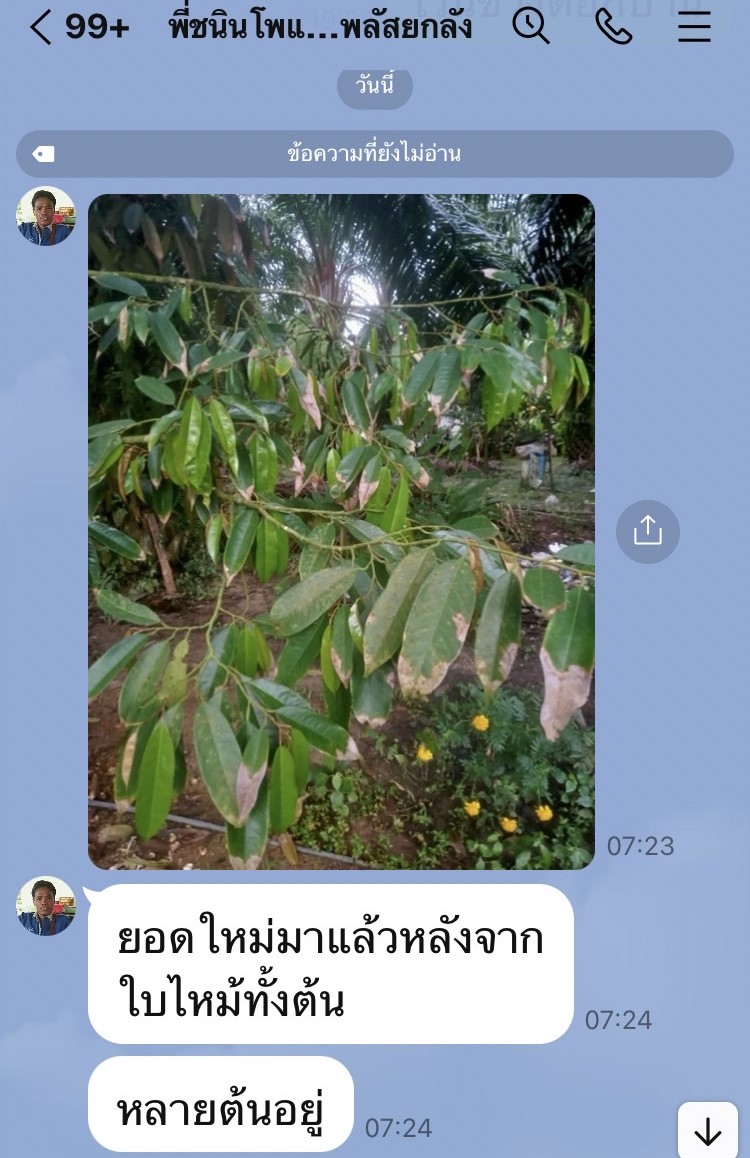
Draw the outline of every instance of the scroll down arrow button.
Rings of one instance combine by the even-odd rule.
[[[681,1158],[733,1158],[738,1156],[738,1108],[731,1102],[706,1102],[685,1102],[678,1109],[678,1153]]]

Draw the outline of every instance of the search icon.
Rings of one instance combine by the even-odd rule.
[[[520,8],[515,12],[512,23],[515,32],[523,38],[529,38],[540,37],[547,45],[551,43],[543,33],[544,23],[544,15],[538,8],[531,6],[525,6]]]

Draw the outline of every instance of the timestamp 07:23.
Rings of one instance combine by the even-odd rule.
[[[627,856],[631,854],[639,854],[649,856],[670,856],[674,854],[675,848],[674,838],[668,835],[664,836],[649,835],[641,837],[626,835],[611,835],[607,841],[607,851],[610,856]]]

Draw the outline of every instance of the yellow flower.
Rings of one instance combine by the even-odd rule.
[[[434,759],[434,754],[424,743],[420,743],[417,749],[416,758],[421,762],[427,763]]]
[[[518,821],[514,818],[503,816],[500,821],[500,826],[503,831],[508,834],[514,833],[517,829],[518,825]]]
[[[474,818],[481,812],[481,803],[475,799],[470,801],[466,801],[463,806],[465,813],[470,817]]]
[[[474,716],[471,722],[472,726],[479,732],[485,732],[489,729],[490,723],[489,719],[484,714],[479,714]]]
[[[554,814],[553,810],[548,804],[540,804],[534,809],[537,819],[541,822],[548,822],[553,818]]]

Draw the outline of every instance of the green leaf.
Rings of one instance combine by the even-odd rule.
[[[430,476],[421,461],[412,455],[402,455],[398,455],[399,460],[412,480],[420,489],[424,490],[429,486],[430,480]]]
[[[409,438],[400,429],[390,426],[383,426],[379,432],[386,441],[397,448],[408,454],[413,454],[416,448],[414,440]]]
[[[231,471],[236,475],[239,469],[238,464],[236,441],[236,434],[233,421],[224,407],[217,399],[213,398],[209,402],[209,418],[219,443],[226,456]]]
[[[185,373],[187,369],[187,352],[183,341],[170,320],[163,314],[154,312],[150,314],[150,324],[153,335],[165,359]]]
[[[341,682],[332,661],[331,650],[331,625],[324,620],[325,626],[321,640],[319,657],[321,676],[323,683],[331,692],[335,692]]]
[[[353,666],[354,644],[349,626],[350,610],[344,605],[340,605],[334,614],[331,626],[331,661],[337,675],[342,684],[348,686]]]
[[[248,507],[235,508],[233,521],[224,552],[223,565],[227,588],[231,584],[232,580],[243,568],[252,548],[259,522],[258,512]]]
[[[486,598],[476,631],[475,648],[475,663],[478,676],[487,695],[494,691],[507,679],[517,654],[521,636],[521,588],[518,580],[512,573],[504,573],[493,584]]]
[[[88,587],[95,588],[101,583],[101,568],[95,545],[89,539],[88,544]]]
[[[348,746],[349,736],[345,729],[332,722],[327,718],[317,713],[307,706],[303,708],[283,706],[275,710],[276,717],[281,721],[297,729],[309,742],[314,747],[335,756],[339,752],[344,752]]]
[[[248,725],[247,730],[247,737],[243,751],[243,764],[249,776],[254,776],[260,772],[265,773],[268,764],[269,752],[269,734],[266,729]]]
[[[559,413],[563,408],[568,397],[573,380],[575,369],[575,365],[571,356],[567,351],[559,348],[550,349],[549,358],[552,370],[549,386],[550,403],[554,413]]]
[[[174,746],[169,732],[163,723],[158,722],[152,731],[139,765],[135,817],[136,829],[141,840],[148,840],[161,830],[166,820],[171,803],[175,764]]]
[[[507,416],[512,384],[510,366],[506,358],[501,353],[495,351],[481,354],[480,363],[486,375],[482,384],[481,393],[482,406],[485,417],[486,427],[488,432]]]
[[[108,589],[101,589],[96,594],[96,603],[101,611],[112,618],[117,619],[140,626],[164,626],[163,622],[153,610],[146,606],[133,601]]]
[[[194,396],[188,400],[182,415],[175,450],[179,464],[183,470],[196,460],[203,430],[204,418],[200,404]]]
[[[267,418],[260,409],[243,399],[228,395],[222,395],[226,407],[230,416],[243,422],[251,422],[258,426],[264,432],[268,433],[268,422]]]
[[[178,410],[174,410],[157,419],[150,429],[148,435],[147,446],[150,453],[161,438],[181,417],[181,412]]]
[[[331,550],[336,538],[336,526],[331,522],[326,522],[308,531],[306,537],[315,543],[306,542],[300,554],[299,565],[300,578],[304,580],[312,574],[325,568],[329,563],[331,556]]]
[[[540,655],[544,675],[545,691],[540,717],[547,739],[556,739],[575,711],[582,706],[588,698],[594,661],[594,600],[591,593],[578,588],[568,592],[564,609],[556,613],[547,625]]]
[[[585,350],[589,342],[591,326],[591,309],[587,300],[581,296],[576,299],[579,306],[581,315],[580,324],[580,347]]]
[[[360,478],[357,501],[360,508],[365,508],[379,489],[381,471],[383,464],[380,454],[376,452],[374,456],[369,459],[365,465]],[[387,489],[390,489],[390,473],[386,470],[386,479]]]
[[[573,544],[555,553],[555,558],[574,565],[578,570],[594,572],[595,566],[595,545],[592,541],[579,544]]]
[[[367,724],[376,728],[384,724],[390,711],[394,691],[387,679],[387,672],[383,669],[372,672],[369,676],[355,670],[352,674],[351,681],[352,709],[357,720],[362,724]]]
[[[113,464],[118,461],[124,450],[124,446],[119,434],[104,435],[89,442],[88,449],[88,477],[92,480],[102,477]]]
[[[169,479],[161,479],[159,486],[154,489],[151,498],[153,508],[158,517],[163,524],[167,522],[174,508],[175,489],[172,483]]]
[[[88,674],[88,699],[96,698],[121,670],[129,664],[140,649],[147,642],[148,636],[142,633],[138,633],[124,638],[118,641],[107,650],[91,667]]]
[[[139,283],[129,278],[107,272],[100,272],[92,274],[92,279],[103,288],[122,293],[129,297],[148,298],[148,293]]]
[[[226,842],[231,866],[235,869],[254,870],[259,868],[267,843],[270,820],[270,798],[268,777],[264,776],[260,783],[256,801],[243,826],[237,828],[226,822]]]
[[[211,426],[205,415],[201,415],[201,428],[199,442],[194,461],[185,467],[185,473],[188,483],[200,494],[208,500],[213,489],[213,480],[211,472],[208,468],[212,442]]]
[[[153,400],[166,405],[175,406],[175,394],[173,389],[166,383],[162,380],[146,376],[141,376],[135,379],[135,386],[146,396]]]
[[[89,441],[111,435],[121,433],[125,430],[131,428],[136,424],[134,420],[127,418],[119,420],[113,420],[91,425],[88,428],[88,437]]]
[[[268,519],[263,519],[258,528],[256,538],[255,561],[256,571],[261,582],[266,583],[279,571],[283,552],[282,540],[285,536],[284,532]]]
[[[398,563],[403,557],[404,553],[403,548],[389,539],[386,532],[366,521],[354,518],[347,518],[344,523],[354,539],[369,545],[372,555],[388,563]]]
[[[307,785],[310,769],[309,750],[310,746],[307,740],[298,730],[292,729],[290,740],[290,745],[295,767],[295,775],[298,794],[302,793]]]
[[[505,398],[512,388],[512,368],[508,357],[503,350],[490,350],[482,352],[480,359],[480,364],[484,372],[495,385],[501,397]]]
[[[279,747],[275,754],[269,776],[270,812],[270,823],[271,831],[278,834],[286,831],[295,820],[297,804],[297,788],[293,755],[287,748]]]
[[[372,384],[367,395],[367,399],[368,409],[377,407],[378,403],[390,394],[398,383],[395,374],[391,371],[386,371],[380,374]]]
[[[243,802],[246,798],[247,783],[244,774],[238,783],[243,757],[231,726],[214,700],[200,705],[196,713],[193,730],[195,749],[201,775],[213,802],[224,819],[235,827],[242,827],[248,815],[242,815]]]
[[[476,600],[475,580],[469,563],[462,559],[441,564],[434,569],[424,582],[413,605],[406,624],[398,666],[398,677],[402,689],[406,694],[428,695],[442,682],[450,665],[459,653],[468,632]]]
[[[238,770],[234,792],[240,826],[242,826],[255,806],[261,785],[266,775],[269,755],[269,735],[265,728],[258,728],[248,724],[247,729],[249,733],[242,755],[242,760]]]
[[[287,591],[279,597],[270,612],[270,618],[280,635],[287,637],[302,631],[327,611],[350,587],[355,577],[355,569],[348,566],[338,566],[321,571],[311,575]]]
[[[89,308],[88,313],[88,323],[95,323],[99,321],[104,321],[108,324],[112,322],[119,317],[123,309],[124,304],[121,299],[116,301],[104,303]]]
[[[172,789],[172,801],[173,805],[185,791],[188,773],[185,755],[183,748],[176,748],[174,753],[175,761]]]
[[[254,484],[257,491],[262,493],[273,492],[276,486],[278,475],[278,454],[275,444],[271,438],[256,430],[251,437],[248,446],[254,474]]]
[[[587,366],[582,358],[578,355],[573,355],[573,361],[575,368],[575,374],[580,384],[581,389],[578,394],[578,400],[579,404],[585,398],[589,391],[590,387],[590,378]]]
[[[138,659],[127,675],[122,686],[118,702],[118,710],[121,720],[126,724],[142,723],[157,707],[156,693],[169,660],[170,646],[168,642],[164,641],[150,645]]]
[[[409,484],[407,476],[402,474],[392,496],[387,505],[384,514],[368,513],[368,520],[376,524],[387,534],[396,534],[404,528],[407,519],[409,499]]]
[[[368,445],[363,445],[355,447],[343,457],[336,471],[336,478],[344,488],[348,488],[361,472],[368,460],[377,454],[376,448]]]
[[[225,349],[216,354],[211,356],[203,361],[195,367],[194,374],[200,374],[225,369],[235,363],[247,358],[247,352],[242,350],[232,349]]]
[[[372,425],[372,419],[361,389],[352,378],[347,378],[344,382],[341,389],[341,397],[344,410],[351,428],[359,433],[369,431]]]
[[[257,629],[244,624],[240,629],[237,635],[233,665],[241,674],[250,677],[254,677],[258,668],[258,658]]]
[[[192,300],[190,287],[186,285],[182,287],[180,295],[179,312],[181,317],[184,322],[189,323],[192,316]]]
[[[407,405],[412,406],[425,396],[433,379],[442,350],[440,347],[429,351],[421,357],[412,370],[403,388],[403,399]]]
[[[141,345],[145,345],[149,335],[149,311],[142,307],[132,307],[129,312],[134,331]]]
[[[162,704],[168,707],[174,705],[166,715],[177,709],[181,710],[181,703],[186,698],[188,683],[188,672],[186,659],[188,651],[188,638],[184,638],[176,644],[172,657],[167,665],[159,690],[159,699]],[[179,735],[173,735],[176,748],[179,742]],[[180,721],[180,731],[182,725]]]
[[[523,593],[527,600],[547,614],[560,607],[565,603],[565,587],[557,571],[547,567],[535,567],[530,569],[525,573],[523,583]]]
[[[459,351],[454,347],[448,347],[440,353],[429,395],[429,403],[438,421],[451,404],[455,398],[461,385],[461,368]]]
[[[206,549],[210,559],[214,564],[218,564],[218,559],[221,540],[223,532],[223,522],[221,514],[217,512],[209,518],[206,524],[205,531]]]
[[[264,678],[244,680],[247,687],[255,694],[262,705],[271,711],[275,711],[280,707],[287,707],[305,710],[309,710],[310,706],[308,702],[303,696],[286,686]]]
[[[344,729],[348,729],[351,713],[351,696],[348,688],[340,684],[334,693],[324,685],[323,694],[327,713],[330,720]],[[335,757],[329,757],[329,761],[334,761]]]
[[[94,540],[111,552],[132,561],[139,561],[145,558],[145,554],[141,546],[134,539],[115,528],[98,521],[91,521],[88,525],[89,533]]]
[[[231,624],[216,631],[211,637],[209,655],[197,678],[197,684],[201,695],[206,701],[210,698],[216,689],[226,682],[229,676],[229,668],[233,663],[238,628],[236,624]]]
[[[475,514],[460,519],[451,525],[455,531],[469,534],[475,538],[487,540],[491,542],[498,536],[498,530],[495,524],[483,514]],[[487,488],[483,487],[476,494],[486,496]]]
[[[412,551],[404,557],[390,576],[387,586],[378,599],[365,624],[364,635],[365,674],[369,675],[394,655],[401,645],[405,625],[419,591],[434,564],[434,559],[431,551]]]
[[[171,429],[167,435],[162,446],[161,473],[182,488],[187,486],[188,482],[184,464],[181,457],[180,444],[180,434],[179,429]]]
[[[325,464],[325,470],[326,480],[330,488],[337,484],[336,473],[341,461],[341,456],[335,448],[331,448],[326,455]]]
[[[368,513],[374,511],[378,513],[384,513],[391,489],[392,483],[392,478],[391,471],[388,466],[382,465],[379,470],[377,484],[374,491],[367,500],[367,505]]]
[[[284,646],[277,663],[276,676],[279,683],[292,686],[305,675],[313,663],[318,659],[322,637],[327,624],[326,617],[322,616],[302,631],[293,635]]]

